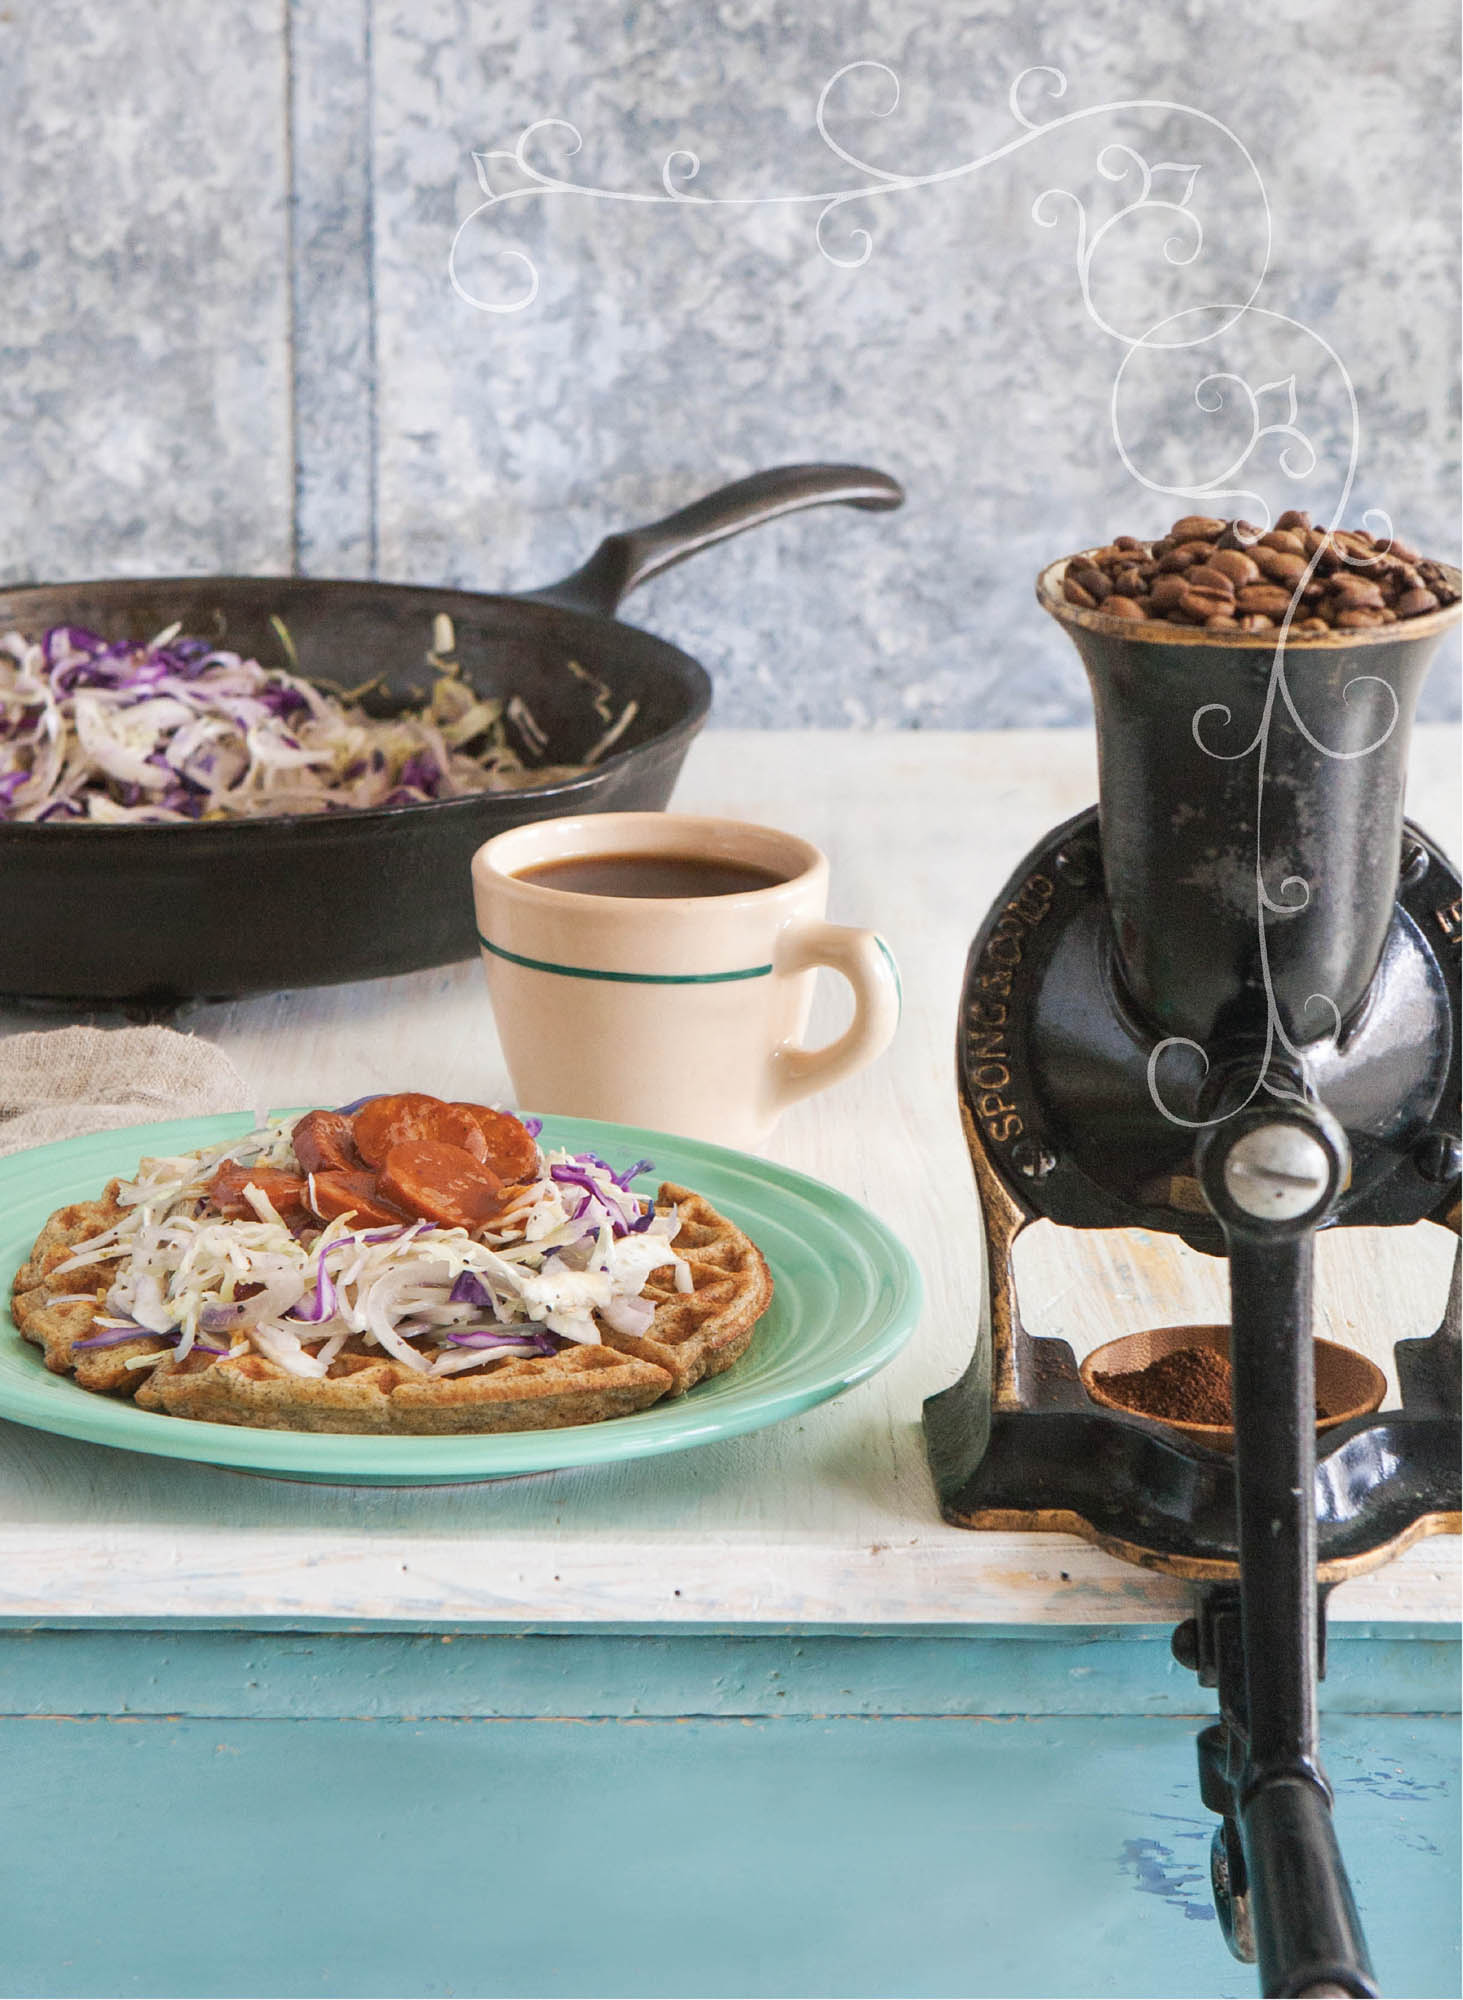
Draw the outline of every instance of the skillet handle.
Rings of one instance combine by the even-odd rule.
[[[608,536],[584,565],[562,581],[522,594],[529,599],[610,615],[637,585],[706,547],[782,515],[808,507],[838,502],[869,510],[890,510],[901,505],[905,495],[899,483],[885,473],[863,467],[811,464],[771,468],[729,484],[652,524]]]

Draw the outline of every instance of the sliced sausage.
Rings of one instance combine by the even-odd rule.
[[[432,1137],[429,1120],[443,1108],[441,1100],[422,1093],[401,1093],[374,1098],[365,1103],[351,1120],[354,1142],[363,1161],[372,1168],[379,1168],[394,1145]]]
[[[440,1142],[462,1148],[481,1164],[488,1162],[488,1149],[483,1130],[468,1105],[442,1103],[431,1119],[429,1132],[424,1135]]]
[[[335,1111],[316,1109],[309,1112],[297,1122],[292,1133],[293,1148],[300,1165],[306,1174],[324,1171],[359,1172],[363,1163],[355,1145],[350,1119]]]
[[[493,1219],[503,1207],[501,1178],[464,1149],[438,1140],[413,1140],[394,1146],[388,1155],[379,1176],[379,1192],[409,1212],[442,1225],[473,1230]]]
[[[474,1103],[453,1103],[445,1108],[453,1113],[467,1114],[480,1131],[486,1144],[485,1163],[503,1182],[527,1181],[535,1177],[538,1165],[538,1146],[522,1122],[510,1114]]]
[[[229,1219],[258,1219],[255,1209],[244,1197],[245,1186],[254,1185],[267,1197],[282,1218],[305,1211],[306,1183],[302,1177],[267,1167],[243,1167],[232,1161],[224,1161],[217,1170],[208,1185],[208,1197],[212,1206]]]
[[[369,1172],[341,1170],[324,1170],[312,1174],[313,1212],[323,1221],[350,1214],[357,1226],[387,1226],[401,1224],[411,1220],[412,1216],[394,1205],[378,1188],[376,1177]]]

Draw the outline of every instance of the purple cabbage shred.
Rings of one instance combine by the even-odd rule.
[[[558,1337],[546,1332],[507,1332],[485,1329],[448,1330],[446,1337],[450,1344],[475,1348],[488,1348],[508,1346],[529,1348],[537,1355],[551,1355],[559,1350]]]
[[[109,1347],[140,1338],[153,1337],[176,1341],[179,1336],[179,1329],[173,1328],[167,1335],[156,1335],[154,1331],[139,1324],[135,1324],[128,1328],[112,1330],[72,1343],[75,1350]]]
[[[466,1303],[483,1310],[494,1310],[494,1301],[492,1295],[482,1281],[478,1274],[470,1270],[464,1270],[453,1284],[449,1296],[450,1302],[458,1304]]]

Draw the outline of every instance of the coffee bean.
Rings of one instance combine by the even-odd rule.
[[[1381,589],[1374,581],[1339,573],[1330,583],[1331,600],[1342,609],[1380,609],[1384,606]]]
[[[1262,572],[1256,557],[1236,549],[1221,549],[1211,558],[1207,567],[1226,576],[1236,588],[1258,581]],[[1191,572],[1191,580],[1198,581],[1197,572]]]
[[[1231,616],[1234,611],[1234,599],[1232,593],[1188,587],[1180,601],[1180,608],[1194,618],[1204,621],[1215,615]]]
[[[1126,534],[1070,559],[1061,583],[1065,601],[1085,611],[1100,611],[1126,623],[1158,621],[1211,632],[1264,635],[1291,617],[1290,638],[1302,640],[1374,630],[1456,604],[1463,593],[1456,572],[1400,543],[1357,529],[1316,529],[1305,512],[1289,509],[1263,534],[1250,523],[1194,515],[1183,517],[1151,544]]]
[[[1395,609],[1399,618],[1404,619],[1421,615],[1438,608],[1438,600],[1432,591],[1425,588],[1414,588],[1397,599]]]
[[[1290,593],[1278,585],[1266,583],[1247,586],[1237,593],[1237,602],[1240,609],[1247,612],[1257,612],[1273,617],[1283,617],[1290,607]]]
[[[1254,558],[1258,573],[1275,583],[1292,584],[1298,582],[1305,572],[1305,559],[1301,554],[1287,552],[1273,547],[1262,547],[1256,549]]]
[[[1196,565],[1187,572],[1187,580],[1191,587],[1218,591],[1232,597],[1236,587],[1235,579],[1212,561]]]
[[[1347,550],[1333,537],[1316,533],[1314,548],[1310,547],[1312,536],[1307,535],[1308,551],[1315,557],[1317,572],[1322,575],[1329,575],[1345,569],[1347,562]]]
[[[1234,551],[1244,552],[1251,548],[1258,539],[1262,531],[1254,524],[1243,521],[1235,521],[1227,525],[1217,539],[1217,549],[1223,552]]]

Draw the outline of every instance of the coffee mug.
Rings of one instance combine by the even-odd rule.
[[[478,931],[494,1013],[517,1100],[523,1108],[645,1125],[744,1148],[762,1143],[786,1106],[863,1068],[888,1046],[899,1019],[899,984],[893,958],[874,932],[826,923],[828,861],[814,845],[783,831],[727,819],[630,811],[531,823],[501,834],[476,851],[472,865]],[[854,989],[854,1018],[842,1036],[818,1050],[801,1045],[820,965],[839,971]]]

